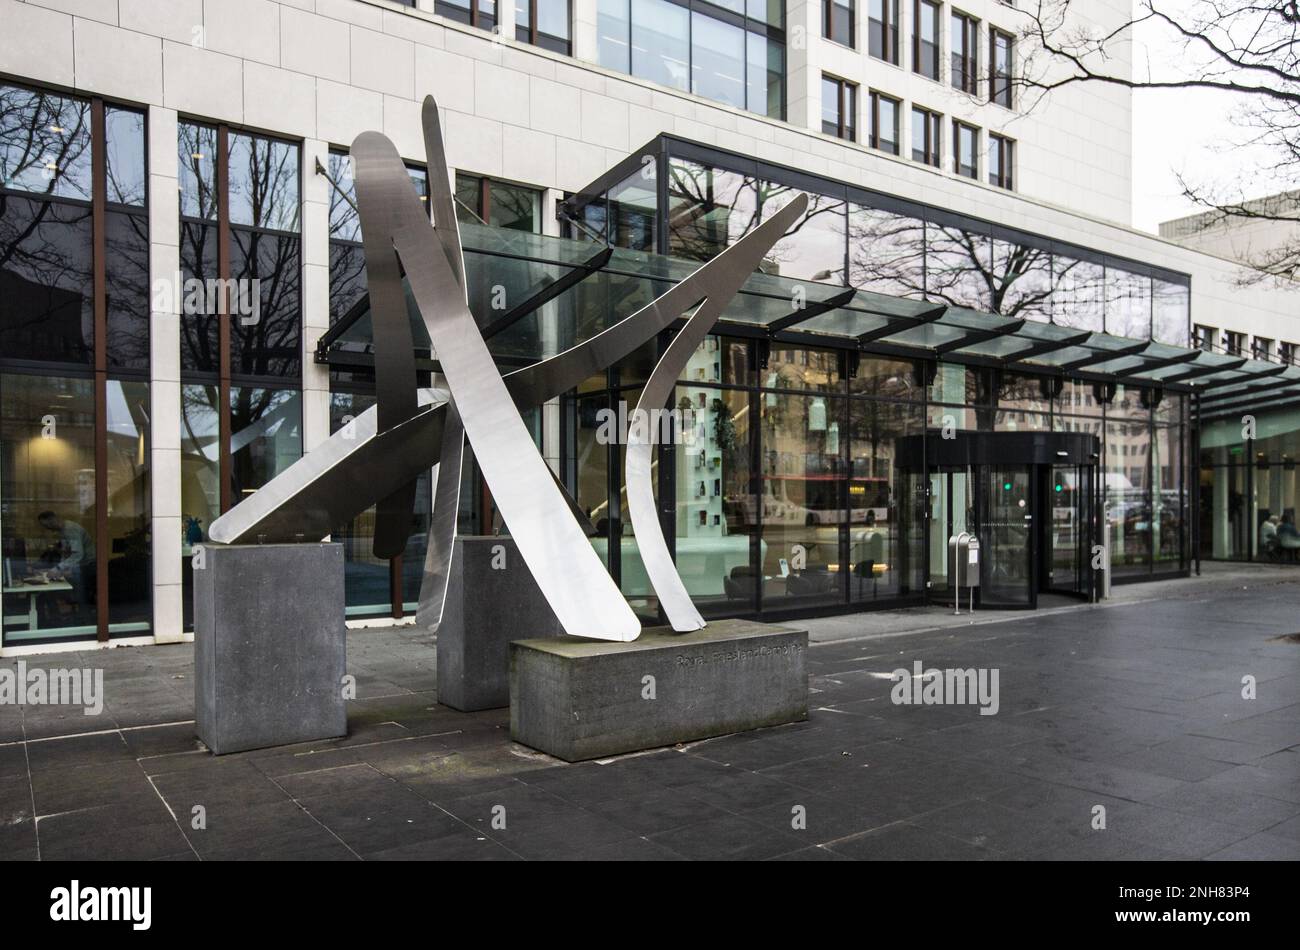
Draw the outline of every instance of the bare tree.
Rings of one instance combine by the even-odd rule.
[[[1134,89],[1208,89],[1238,96],[1244,104],[1239,120],[1245,134],[1238,145],[1260,147],[1272,160],[1260,171],[1281,183],[1300,182],[1300,0],[1136,0],[1133,16],[1098,27],[1087,0],[1025,0],[1020,5],[1023,16],[1020,38],[1021,67],[1013,82],[1020,89],[1022,106],[1031,110],[1044,95],[1071,85],[1090,83]],[[1209,212],[1209,225],[1238,221],[1271,222],[1300,226],[1300,201],[1262,202],[1249,200],[1240,181],[1194,182],[1179,173],[1179,187],[1186,198]],[[1300,235],[1262,250],[1246,261],[1263,276],[1300,279]],[[1164,36],[1181,55],[1162,56],[1160,62],[1133,63],[1129,50],[1138,29]]]

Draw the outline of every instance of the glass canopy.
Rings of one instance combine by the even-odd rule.
[[[990,313],[940,303],[755,272],[719,319],[718,333],[895,355],[999,367],[1019,371],[1202,394],[1201,414],[1220,415],[1300,396],[1300,366],[1284,365]],[[520,365],[580,343],[634,312],[697,269],[700,263],[584,241],[461,224],[471,309],[499,362]],[[336,366],[373,366],[368,301],[364,298],[320,340],[315,359]],[[407,298],[420,355],[432,358],[422,320]]]

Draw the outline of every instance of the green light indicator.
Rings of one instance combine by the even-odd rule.
[[[1063,488],[1061,484],[1056,484],[1055,487],[1055,491],[1059,493],[1063,490]]]
[[[1013,486],[1011,482],[1007,482],[1003,484],[1004,491],[1011,491]]]

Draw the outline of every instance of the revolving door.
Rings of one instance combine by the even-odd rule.
[[[949,439],[934,431],[899,442],[899,463],[907,472],[925,473],[927,496],[925,531],[928,565],[927,590],[933,602],[953,604],[953,592],[950,588],[949,539],[965,531],[979,539],[981,552],[980,585],[974,598],[978,607],[1036,609],[1042,594],[1092,600],[1098,588],[1094,545],[1100,541],[1097,467],[1099,442],[1095,436],[1081,433],[951,433]]]

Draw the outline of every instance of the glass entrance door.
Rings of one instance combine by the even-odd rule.
[[[1042,520],[1043,586],[1044,591],[1087,597],[1091,597],[1093,584],[1092,555],[1093,524],[1095,517],[1095,468],[1090,465],[1053,465],[1044,467],[1047,478],[1043,487],[1045,504]]]
[[[949,581],[949,538],[964,532],[974,532],[973,469],[945,467],[931,468],[929,475],[929,534],[928,538],[931,597],[952,602]]]
[[[949,541],[963,532],[971,533],[980,543],[980,587],[974,597],[976,607],[1003,609],[1039,607],[1040,595],[1059,594],[1088,599],[1095,595],[1097,572],[1093,565],[1100,524],[1100,496],[1096,444],[1072,434],[1060,433],[1048,437],[1027,439],[1016,433],[965,433],[964,441],[951,446],[932,434],[925,444],[910,445],[904,462],[911,462],[917,491],[926,496],[924,519],[926,583],[931,601],[952,605]]]
[[[985,607],[1035,607],[1037,594],[1033,568],[1036,547],[1035,488],[1032,465],[990,465],[981,468],[977,534],[981,544],[981,588],[978,599]]]

